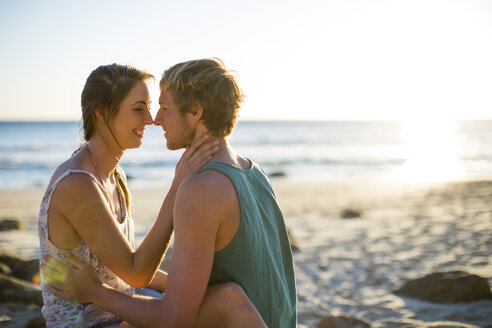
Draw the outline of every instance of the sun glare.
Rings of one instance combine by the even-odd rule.
[[[461,176],[461,172],[458,159],[458,146],[455,133],[455,121],[443,119],[412,119],[405,122],[402,133],[404,142],[404,153],[406,157],[406,162],[396,173],[395,179],[417,182],[434,182],[454,180]]]

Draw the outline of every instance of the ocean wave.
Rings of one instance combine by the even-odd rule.
[[[0,160],[0,169],[7,169],[20,168],[18,167],[22,164],[21,163],[20,161],[10,160]]]
[[[51,143],[43,143],[21,144],[14,145],[10,144],[0,144],[0,153],[23,153],[46,152],[53,152],[53,151],[66,153],[70,153],[74,151],[77,147],[74,143],[53,142]]]
[[[37,170],[52,169],[56,168],[56,165],[48,163],[38,162],[25,162],[14,160],[0,160],[0,170]]]
[[[399,166],[405,164],[408,159],[403,157],[399,158],[379,158],[375,159],[363,158],[330,158],[308,157],[275,158],[258,156],[252,159],[262,166],[293,166],[304,165],[325,166],[329,167],[336,166],[363,167],[380,167]],[[57,161],[46,159],[42,159],[39,161],[26,161],[15,159],[0,159],[0,170],[37,170],[54,169],[61,163]],[[125,169],[146,169],[159,168],[174,169],[178,160],[168,159],[170,160],[130,160],[122,161],[120,165]],[[462,163],[492,163],[492,156],[487,155],[479,156],[464,157],[459,159]]]
[[[492,162],[492,154],[488,154],[484,155],[468,156],[460,158],[460,160],[468,162]]]
[[[371,145],[380,146],[403,145],[404,141],[402,137],[373,138],[369,138],[361,136],[359,137],[340,137],[335,136],[328,138],[294,138],[285,140],[265,138],[253,138],[246,140],[231,139],[231,144],[234,146],[249,146],[256,147],[279,146],[315,146],[348,145],[352,146],[355,145],[364,146]]]
[[[269,166],[286,166],[303,164],[304,165],[331,166],[369,166],[373,167],[378,166],[387,166],[400,165],[404,164],[407,160],[403,158],[391,159],[381,159],[377,160],[365,159],[322,159],[302,158],[297,159],[287,160],[274,160],[258,161],[260,165]]]
[[[135,160],[133,161],[123,161],[120,165],[124,168],[128,168],[137,167],[144,168],[163,167],[175,167],[177,163],[177,161],[169,160],[165,160],[143,161],[139,161]]]
[[[401,124],[386,122],[239,122],[230,140],[231,144],[238,152],[260,164],[267,171],[275,173],[284,172],[289,179],[307,175],[324,176],[328,179],[340,176],[378,176],[386,174],[406,164],[410,156],[407,143],[403,138]],[[78,145],[77,134],[80,125],[76,122],[52,123],[40,122],[32,123],[0,122],[0,187],[21,185],[33,183],[47,183],[54,169],[71,155]],[[181,151],[173,152],[166,150],[160,127],[148,127],[142,148],[129,150],[123,158],[121,164],[128,174],[134,177],[133,182],[144,180],[154,182],[171,180],[177,162],[182,153]],[[492,152],[489,147],[492,140],[492,121],[460,123],[455,133],[456,141],[455,159],[464,176],[489,173],[492,166]]]

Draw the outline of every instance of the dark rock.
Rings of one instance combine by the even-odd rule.
[[[451,321],[436,321],[426,322],[418,320],[408,319],[391,319],[389,320],[385,320],[384,323],[386,327],[399,328],[475,328],[478,326],[459,322]]]
[[[20,230],[24,230],[24,226],[23,223],[17,220],[13,219],[0,219],[0,231]]]
[[[32,282],[35,277],[39,274],[39,260],[37,259],[30,259],[32,260],[27,260],[23,265],[12,272],[12,275],[20,279],[21,279]]]
[[[409,281],[393,292],[400,295],[432,302],[449,304],[452,303],[471,302],[481,300],[492,300],[492,294],[487,279],[461,271],[453,271],[449,272],[443,272],[433,273],[417,279]]]
[[[29,281],[39,272],[39,259],[28,259],[24,256],[15,252],[3,249],[0,249],[0,263],[6,264],[10,269],[12,275],[17,278]]]
[[[18,302],[30,304],[42,305],[43,303],[41,289],[40,287],[35,285],[13,277],[1,274],[0,275],[0,303],[11,302]]]
[[[269,177],[273,178],[274,177],[285,177],[286,175],[287,174],[281,171],[273,171],[275,172],[271,172],[269,175]]]
[[[362,213],[359,211],[351,209],[346,209],[341,212],[341,217],[345,219],[356,218],[358,218],[362,216]]]
[[[372,323],[364,319],[350,316],[341,315],[339,316],[327,316],[320,320],[315,328],[370,328]]]
[[[30,328],[40,328],[45,327],[46,323],[46,321],[42,315],[34,317],[27,322],[25,327]]]
[[[45,324],[41,325],[44,320],[42,317],[41,307],[34,304],[29,304],[16,302],[14,303],[0,303],[0,327],[20,328],[23,327],[45,327]],[[30,325],[28,325],[30,321],[32,321]]]

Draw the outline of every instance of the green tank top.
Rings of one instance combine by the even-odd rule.
[[[245,170],[223,162],[213,161],[204,166],[201,171],[213,169],[220,172],[228,177],[234,185],[238,197],[240,208],[240,225],[236,235],[227,247],[215,253],[209,285],[232,281],[241,285],[252,302],[258,310],[268,327],[296,327],[297,315],[296,309],[297,303],[296,288],[292,254],[284,220],[271,185],[261,168],[253,162],[250,169]]]

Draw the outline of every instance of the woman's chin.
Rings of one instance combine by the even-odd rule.
[[[139,148],[143,145],[143,141],[142,139],[138,141],[133,143],[130,146],[129,144],[127,149],[135,149]]]

